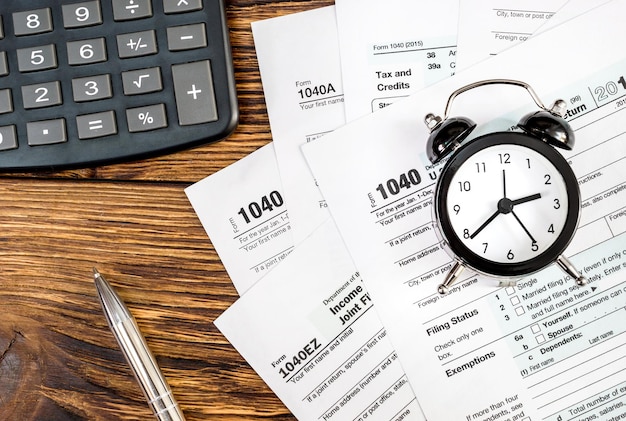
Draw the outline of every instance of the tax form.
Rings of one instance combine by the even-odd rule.
[[[307,236],[329,216],[325,202],[301,152],[300,147],[345,124],[344,101],[335,12],[334,5],[309,11],[252,23],[252,27],[275,149],[286,198],[290,204],[290,217],[293,228],[292,234],[296,244]],[[300,28],[308,28],[304,32]]]
[[[552,19],[555,14],[568,0],[460,0],[459,11],[457,66],[459,71],[515,45],[526,40],[541,27]]]
[[[333,223],[330,218],[303,242],[278,266],[270,272],[215,321],[216,325],[299,420],[363,420],[370,419],[393,420],[424,420],[420,407],[377,314],[370,297]]]
[[[286,257],[293,248],[294,243],[291,234],[291,227],[274,151],[274,145],[270,143],[242,159],[210,176],[186,188],[185,192],[221,259],[235,287],[240,295]]]
[[[269,223],[287,212],[286,203],[289,203],[289,224],[292,232],[300,231],[302,239],[289,255],[270,265],[270,269],[229,309],[215,323],[224,334],[294,414],[302,420],[385,419],[424,420],[421,410],[361,279],[327,211],[325,221],[312,225],[302,218],[293,218],[293,198],[311,199],[305,195],[286,196],[284,205],[267,210]],[[277,189],[279,178],[274,150],[280,143],[285,151],[282,156],[294,161],[292,166],[283,166],[279,175],[286,180],[297,179],[304,191],[313,179],[299,149],[308,134],[327,128],[329,121],[343,121],[343,106],[326,102],[329,98],[343,99],[340,95],[293,102],[295,81],[300,81],[300,90],[311,86],[301,81],[332,81],[338,92],[341,85],[335,78],[340,72],[338,63],[323,58],[337,46],[333,7],[314,10],[256,23],[253,27],[271,119],[274,142],[234,165],[200,182],[188,193],[198,204],[194,206],[201,217],[207,212],[220,212],[217,219],[207,213],[203,222],[209,232],[213,224],[230,218],[244,204]],[[241,247],[227,247],[236,239],[227,223],[226,236],[211,236],[223,260],[234,265],[241,259]],[[229,188],[229,201],[223,210],[215,209],[210,199]],[[254,247],[257,261],[267,261],[267,251]],[[242,182],[249,183],[250,192],[238,189]],[[294,59],[300,64],[287,70],[279,68],[288,66]],[[312,181],[315,190],[311,198],[322,197]],[[296,173],[305,168],[307,180]],[[310,48],[320,50],[320,55],[310,54]],[[316,212],[318,207],[316,201],[309,201]],[[312,31],[300,31],[302,27],[317,28]],[[276,41],[276,34],[290,41]],[[294,50],[302,51],[303,57],[296,57]],[[230,276],[246,275],[239,270]]]
[[[539,28],[539,32],[546,30],[559,25],[573,18],[581,15],[597,7],[602,5],[612,0],[568,0],[558,11],[558,12],[543,25]]]
[[[336,0],[337,20],[345,98],[346,120],[351,121],[361,116],[383,108],[397,100],[405,97],[423,87],[454,74],[458,16],[458,0],[441,0],[434,2],[421,2],[409,0]]]
[[[619,419],[625,416],[626,386],[626,171],[624,165],[626,158],[626,52],[615,48],[615,40],[626,39],[626,29],[617,19],[626,8],[625,0],[615,0],[495,56],[385,109],[343,127],[303,149],[342,236],[374,302],[427,419],[482,420],[540,420]],[[431,166],[424,150],[428,132],[420,117],[430,112],[441,113],[451,92],[468,83],[493,78],[509,78],[528,82],[546,103],[561,97],[569,104],[567,118],[576,132],[577,142],[573,151],[565,153],[578,179],[583,201],[578,233],[565,253],[591,282],[579,288],[554,265],[519,282],[515,287],[497,288],[497,282],[469,273],[443,297],[435,292],[453,261],[441,248],[433,229],[431,212],[432,194],[440,166]],[[470,92],[456,100],[452,114],[469,116],[479,124],[479,132],[509,129],[525,113],[537,109],[525,92],[498,85]],[[551,68],[544,63],[560,63]]]

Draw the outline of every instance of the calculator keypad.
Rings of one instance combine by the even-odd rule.
[[[67,0],[53,6],[46,0],[28,1],[4,0],[0,13],[0,169],[74,166],[120,160],[172,150],[221,139],[234,130],[238,115],[222,1],[195,0]],[[163,135],[150,136],[161,130]],[[104,147],[103,142],[109,142],[111,147]]]

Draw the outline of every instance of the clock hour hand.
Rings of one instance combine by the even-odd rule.
[[[515,200],[512,201],[511,204],[513,206],[524,203],[541,198],[541,194],[540,193],[536,193],[536,194],[531,195]]]

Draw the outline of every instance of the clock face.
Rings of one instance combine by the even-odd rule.
[[[534,272],[555,261],[569,243],[574,233],[578,220],[580,200],[576,178],[565,159],[549,145],[529,135],[511,132],[489,134],[473,140],[458,150],[452,157],[443,170],[437,193],[436,212],[443,235],[453,253],[479,272],[502,276],[518,276]]]

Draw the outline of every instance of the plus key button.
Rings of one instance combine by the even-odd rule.
[[[172,66],[172,71],[179,123],[182,126],[206,123],[218,120],[217,109],[213,85],[213,81],[210,64],[208,60],[182,64]]]

